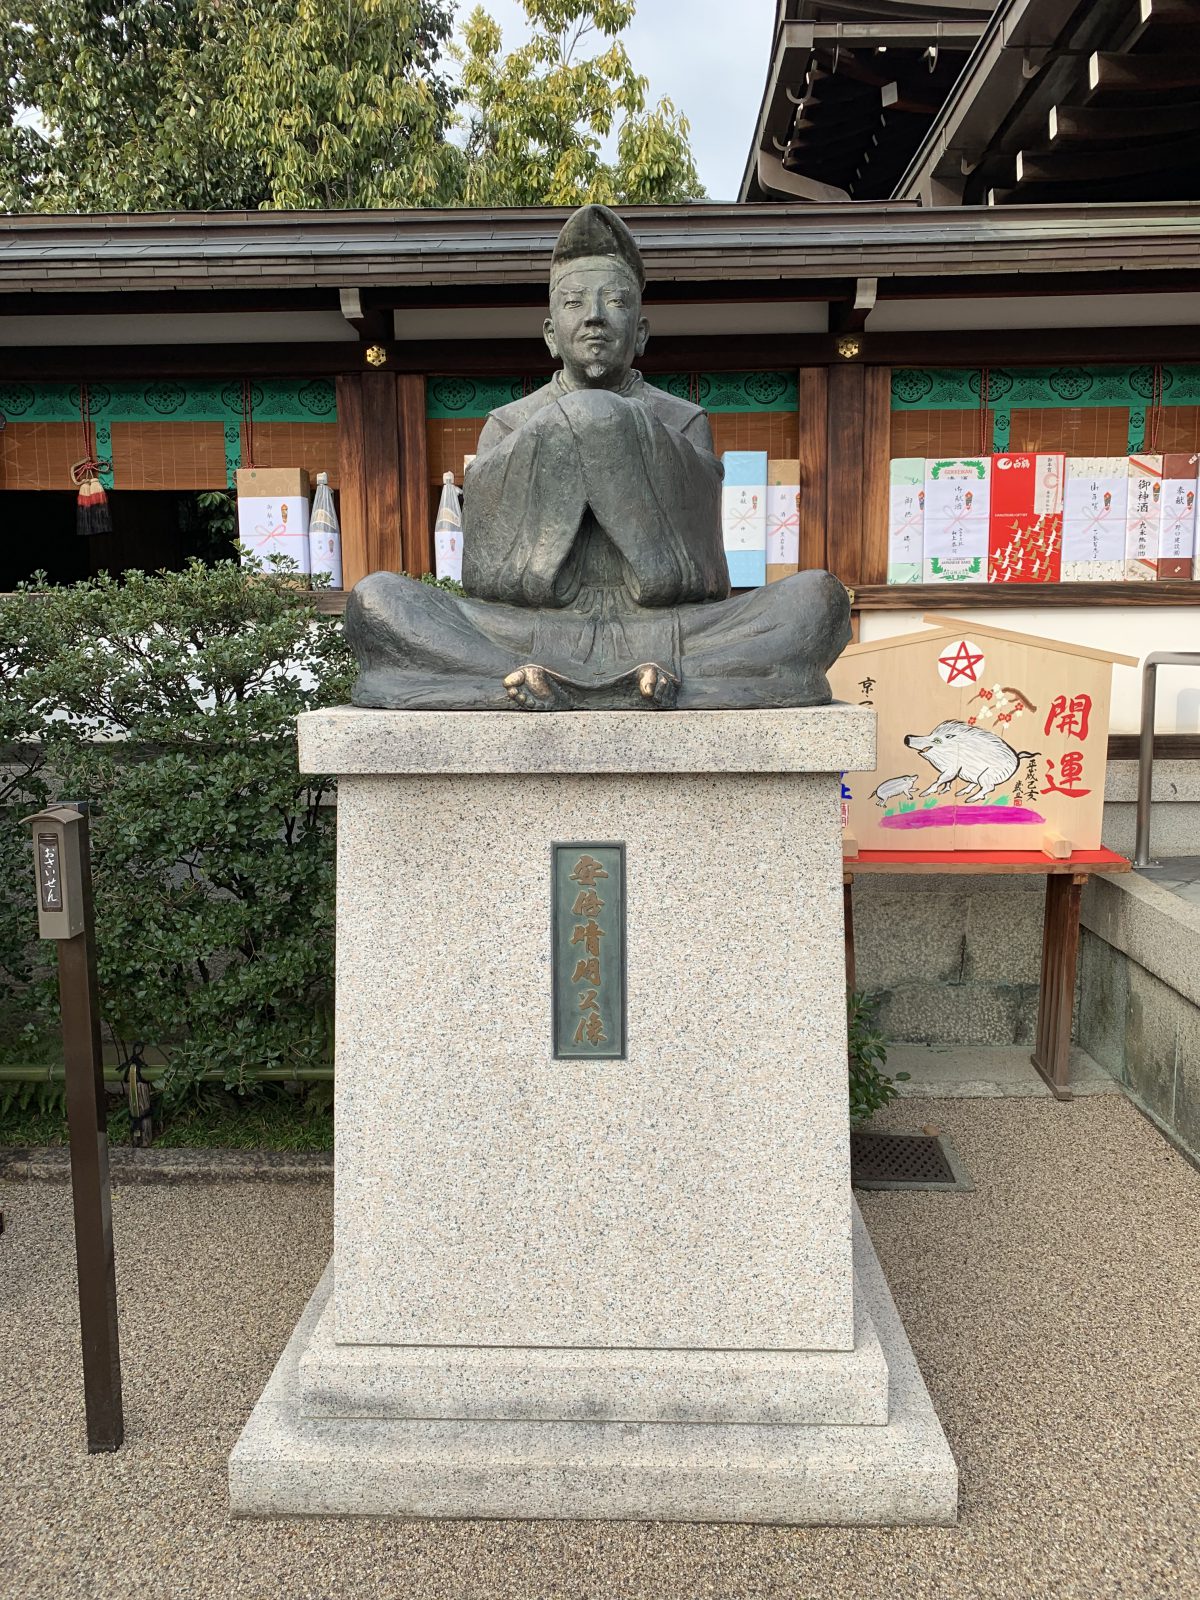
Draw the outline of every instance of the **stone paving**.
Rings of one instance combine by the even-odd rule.
[[[7,1230],[0,1238],[0,1568],[6,1600],[223,1600],[226,1596],[425,1600],[1015,1600],[1185,1597],[1200,1593],[1200,1423],[1200,1175],[1120,1096],[1093,1096],[1062,1105],[1046,1099],[958,1098],[894,1104],[876,1124],[904,1129],[935,1120],[952,1140],[977,1188],[970,1194],[862,1194],[862,1206],[902,1316],[963,1473],[957,1528],[856,1530],[650,1524],[309,1520],[237,1523],[227,1515],[226,1458],[330,1250],[330,1189],[327,1181],[122,1184],[114,1200],[125,1372],[126,1446],[114,1456],[84,1454],[69,1194],[61,1184],[13,1181],[0,1185]]]
[[[1136,869],[1146,880],[1157,884],[1191,905],[1200,906],[1200,856],[1193,855],[1160,858],[1152,867]]]

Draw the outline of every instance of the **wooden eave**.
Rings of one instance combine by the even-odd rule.
[[[956,192],[967,205],[1002,205],[1070,200],[1181,199],[1200,194],[1200,0],[1092,0],[1084,7],[1071,0],[1004,0],[891,197],[944,201]]]
[[[19,309],[21,296],[87,295],[113,310],[122,294],[156,295],[170,291],[252,291],[261,296],[354,286],[367,291],[456,289],[477,298],[545,283],[546,264],[566,209],[526,211],[282,212],[71,217],[13,216],[0,218],[0,292],[6,309]],[[1015,206],[985,213],[884,204],[633,207],[624,212],[643,250],[651,285],[671,285],[679,298],[703,298],[713,285],[785,285],[788,296],[805,298],[804,285],[862,278],[921,280],[934,295],[947,280],[1002,277],[1016,284],[1027,274],[1064,276],[1111,272],[1116,261],[1126,273],[1195,270],[1200,263],[1200,203]]]
[[[827,189],[851,199],[885,199],[984,28],[991,6],[988,0],[962,0],[962,4],[931,7],[884,0],[862,5],[809,3],[805,0],[779,0],[767,80],[739,193],[741,201],[779,200],[779,183],[798,178],[806,193]],[[769,179],[762,158],[782,160],[783,178]]]

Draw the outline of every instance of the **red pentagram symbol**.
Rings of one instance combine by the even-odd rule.
[[[950,686],[960,679],[973,683],[978,681],[976,670],[984,659],[982,652],[972,655],[967,640],[961,640],[953,655],[938,657],[939,665],[947,667],[946,682]]]

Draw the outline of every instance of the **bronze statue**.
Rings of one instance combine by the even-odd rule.
[[[386,571],[363,578],[347,600],[346,631],[361,668],[351,696],[356,705],[410,709],[758,708],[822,704],[831,698],[825,672],[850,639],[848,593],[832,575],[815,569],[731,598],[719,517],[722,470],[704,410],[645,383],[631,362],[644,351],[649,329],[640,307],[645,274],[637,247],[625,224],[603,205],[575,211],[559,235],[552,258],[546,344],[563,365],[546,386],[489,414],[464,482],[463,598]]]

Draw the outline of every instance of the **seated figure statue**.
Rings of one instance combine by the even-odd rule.
[[[851,637],[846,589],[826,571],[808,571],[732,598],[720,527],[722,471],[703,409],[645,383],[631,363],[645,348],[649,329],[640,309],[645,277],[638,248],[623,221],[601,205],[575,211],[560,233],[552,258],[546,343],[562,364],[548,385],[489,414],[464,486],[463,598],[393,573],[377,572],[359,582],[348,599],[345,629],[361,668],[351,698],[359,706],[419,709],[759,708],[823,704],[831,698],[825,672]]]

